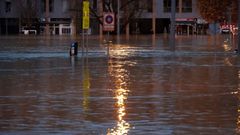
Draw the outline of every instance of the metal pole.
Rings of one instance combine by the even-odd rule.
[[[117,10],[118,14],[117,12],[117,34],[119,37],[120,33],[120,0],[116,1],[118,2],[117,6],[118,4]]]
[[[84,29],[82,29],[82,46],[81,44],[82,48],[82,57],[84,54],[84,45],[85,47],[84,43],[85,45],[84,40]]]
[[[238,47],[237,52],[239,56],[240,54],[240,0],[238,0]]]
[[[175,27],[176,21],[175,23],[176,13],[176,0],[171,0],[171,21],[170,36],[170,46],[172,51],[175,51]]]
[[[89,30],[88,32],[89,28],[87,31],[86,40],[86,52],[88,56],[88,42],[89,34],[88,36],[89,32],[88,34]]]
[[[6,35],[8,35],[8,18],[6,16],[6,24],[5,22],[6,26]]]
[[[108,30],[107,39],[107,55],[109,58],[109,43],[110,45],[109,36],[109,32]]]
[[[117,44],[119,44],[120,40],[120,36],[119,38],[120,34],[120,0],[118,0],[117,3],[118,7],[117,5]]]

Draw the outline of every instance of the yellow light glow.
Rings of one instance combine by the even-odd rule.
[[[120,44],[122,45],[118,44],[114,44],[114,45],[110,47],[110,51],[109,53],[112,58],[126,58],[134,54],[135,52],[135,50],[133,48],[126,45]]]
[[[127,100],[127,94],[128,90],[122,89],[123,88],[116,90],[116,94],[114,95],[116,95],[115,99],[117,99],[116,103],[117,109],[118,107],[117,114],[118,117],[117,126],[108,131],[107,135],[124,135],[128,133],[130,129],[130,124],[128,123],[124,120],[124,116],[126,115],[125,100]]]
[[[224,44],[223,47],[225,51],[230,51],[232,49],[231,46],[227,45],[229,44]]]

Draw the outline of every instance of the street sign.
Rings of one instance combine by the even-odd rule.
[[[89,13],[89,1],[83,1],[83,17],[82,28],[85,29],[89,29],[90,24]]]
[[[114,31],[115,23],[115,18],[114,13],[108,12],[106,13],[104,13],[103,20],[103,30],[106,31]]]

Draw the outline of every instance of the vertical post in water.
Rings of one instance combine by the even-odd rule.
[[[88,29],[86,37],[86,52],[88,56],[88,43],[89,33],[89,29]]]
[[[109,58],[109,43],[110,45],[109,36],[109,32],[108,30],[107,41],[107,55]]]
[[[84,54],[84,50],[85,46],[84,43],[85,45],[84,40],[84,29],[82,29],[82,57]]]
[[[170,44],[170,47],[172,51],[175,51],[175,27],[176,21],[175,20],[176,16],[175,18],[176,14],[176,0],[171,0],[171,21],[170,36],[170,42],[169,40]]]

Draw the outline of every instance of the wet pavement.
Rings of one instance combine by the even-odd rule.
[[[89,54],[82,55],[80,45],[78,57],[70,57],[68,52],[71,43],[76,40],[81,45],[81,37],[74,39],[67,37],[47,37],[24,36],[0,37],[0,135],[40,135],[44,134],[77,135],[147,135],[193,135],[197,134],[208,135],[233,135],[240,134],[240,57],[233,53],[234,45],[229,44],[227,35],[213,36],[176,36],[176,49],[173,53],[169,48],[167,35],[158,35],[154,38],[142,35],[140,36],[131,36],[128,40],[121,36],[119,44],[114,36],[109,38],[114,41],[110,47],[109,57],[107,57],[107,49],[105,44],[95,36],[89,36]]]

